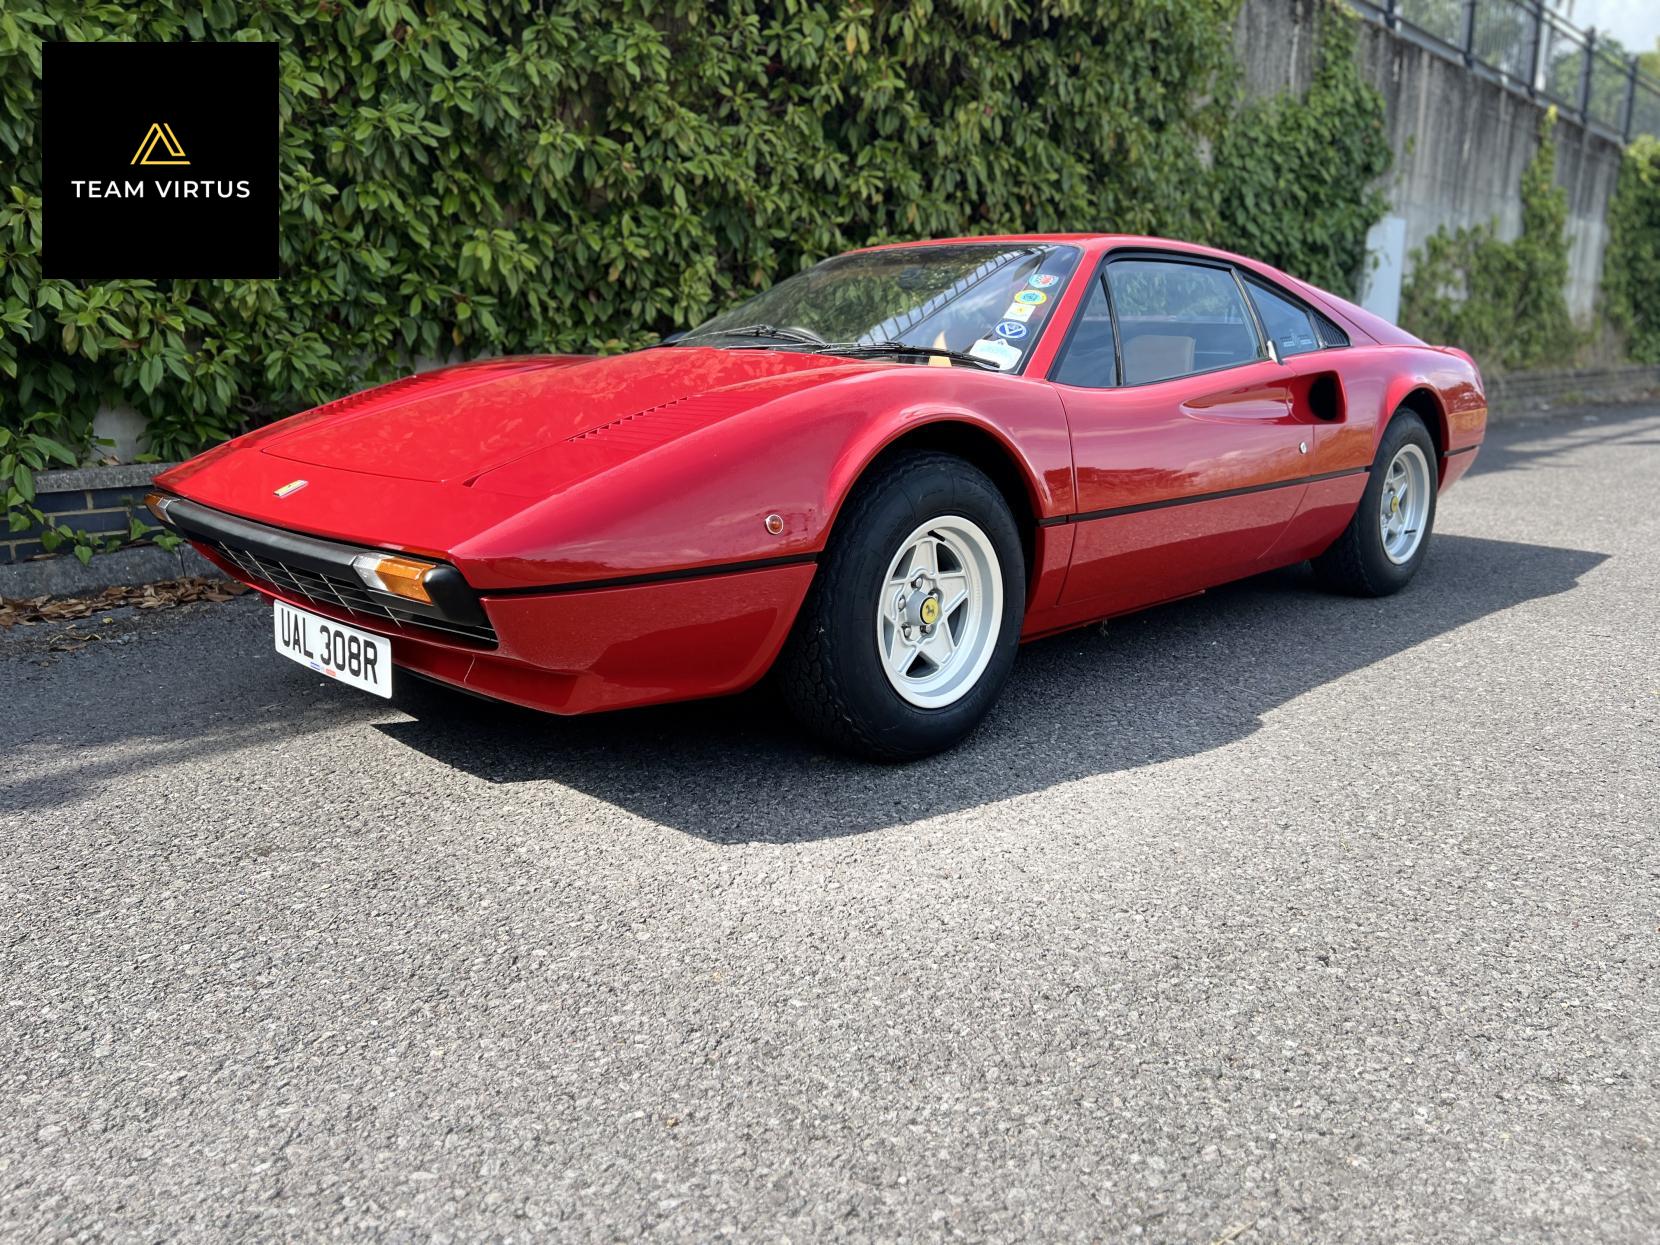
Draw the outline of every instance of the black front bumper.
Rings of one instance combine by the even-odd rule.
[[[256,586],[267,586],[285,595],[367,623],[373,630],[440,633],[432,638],[462,639],[476,645],[496,646],[496,634],[476,595],[455,567],[441,564],[423,580],[433,604],[429,605],[368,587],[351,563],[363,554],[387,554],[393,551],[326,540],[259,523],[176,496],[164,495],[164,520],[179,533],[220,558]]]

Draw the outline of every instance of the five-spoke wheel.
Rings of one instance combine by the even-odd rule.
[[[1002,585],[998,557],[991,540],[979,526],[963,516],[951,515],[917,526],[900,544],[879,592],[876,613],[877,641],[887,679],[900,696],[913,705],[930,708],[950,704],[978,680],[993,652],[1001,621]]]
[[[1380,503],[1380,529],[1384,552],[1391,562],[1400,565],[1410,560],[1417,550],[1425,533],[1432,488],[1428,459],[1418,444],[1408,442],[1400,447],[1386,469]]]
[[[1336,590],[1360,596],[1382,596],[1400,590],[1411,578],[1422,561],[1433,526],[1438,487],[1434,443],[1420,415],[1407,407],[1397,411],[1385,430],[1360,504],[1342,535],[1312,563],[1321,582]]]
[[[947,748],[968,734],[990,710],[1012,666],[1025,604],[1024,553],[1008,502],[988,476],[961,459],[929,450],[900,454],[871,470],[844,507],[778,668],[781,685],[798,719],[830,744],[878,760],[911,760]]]

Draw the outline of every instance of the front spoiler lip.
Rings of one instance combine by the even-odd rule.
[[[164,494],[164,519],[182,535],[210,546],[251,550],[255,555],[327,575],[331,574],[361,583],[352,560],[366,553],[394,553],[398,552],[322,539],[268,525],[194,502],[175,494]],[[417,624],[426,619],[438,629],[448,624],[493,631],[479,599],[455,566],[440,562],[423,580],[433,603],[429,605],[364,588],[373,597],[396,605],[398,611],[412,615]]]

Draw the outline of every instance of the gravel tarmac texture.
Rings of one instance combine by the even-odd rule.
[[[328,683],[273,653],[268,608],[253,598],[78,625],[100,639],[63,645],[61,624],[0,635],[0,1235],[13,1239],[1144,1239],[1178,1241],[1633,1241],[1660,1236],[1660,405],[1494,429],[1472,475],[1445,497],[1427,565],[1405,594],[1377,602],[1327,597],[1297,568],[1027,648],[990,723],[957,752],[905,768],[861,766],[803,743],[768,695],[589,719],[545,719],[402,679],[392,703]]]

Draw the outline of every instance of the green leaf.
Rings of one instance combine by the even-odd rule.
[[[64,445],[48,437],[35,433],[29,433],[29,441],[50,456],[70,467],[76,466],[78,462],[76,455]]]

